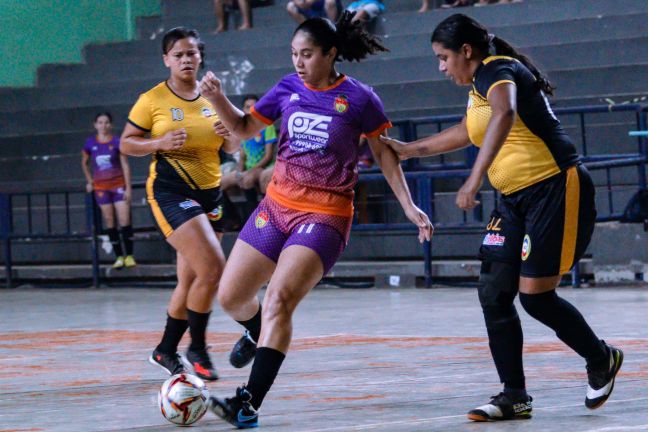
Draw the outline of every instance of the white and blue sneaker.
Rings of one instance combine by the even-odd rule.
[[[624,356],[622,350],[606,344],[609,354],[609,362],[600,368],[596,368],[587,366],[588,382],[587,395],[586,393],[585,406],[589,409],[597,409],[606,402],[613,390],[616,376],[619,371],[622,364]]]
[[[208,402],[208,407],[214,414],[240,429],[254,428],[258,426],[258,413],[250,403],[252,396],[250,392],[243,386],[236,389],[236,395],[232,398],[221,399],[211,396]]]

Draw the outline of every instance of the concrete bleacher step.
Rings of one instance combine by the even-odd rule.
[[[648,43],[648,37],[615,40],[592,41],[528,47],[522,47],[521,51],[530,56],[542,70],[563,69],[582,69],[591,67],[616,66],[639,64],[648,64],[648,52],[645,48]],[[126,65],[122,63],[99,65],[73,65],[39,69],[39,85],[49,88],[56,87],[100,84],[107,80],[124,82],[132,81],[134,76],[163,80],[168,77],[168,71],[156,57],[149,62],[139,62],[128,66],[129,75],[120,75]],[[438,70],[438,62],[428,44],[419,56],[415,56],[410,50],[405,58],[402,52],[394,51],[370,57],[362,63],[341,63],[338,69],[359,79],[376,84],[393,81],[398,72],[406,65],[409,79],[414,80],[440,76]],[[237,59],[247,59],[252,65],[253,69],[246,81],[257,82],[261,85],[272,85],[276,76],[291,72],[292,66],[285,50],[281,48],[276,54],[273,64],[266,63],[254,57],[254,54],[267,54],[263,50],[252,53],[240,52],[232,52],[231,57]],[[222,71],[230,69],[229,57],[206,61],[205,70]],[[278,75],[275,70],[282,71]]]

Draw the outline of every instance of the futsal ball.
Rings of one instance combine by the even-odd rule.
[[[187,374],[178,374],[172,376],[164,382],[158,394],[158,403],[162,414],[166,419],[172,423],[185,426],[190,425],[202,418],[207,409],[207,401],[209,394],[204,382],[199,378],[195,376]]]

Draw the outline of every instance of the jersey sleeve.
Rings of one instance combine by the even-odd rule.
[[[510,83],[515,84],[515,77],[513,65],[514,60],[503,59],[501,60],[494,60],[484,65],[477,75],[475,82],[475,88],[481,95],[487,98],[491,90],[498,85],[505,83]]]
[[[151,106],[149,98],[146,94],[142,94],[131,110],[128,116],[128,122],[139,129],[146,132],[150,132],[153,124],[153,118]]]
[[[275,126],[272,124],[265,129],[264,136],[264,140],[266,145],[269,144],[273,144],[277,142],[277,135]]]
[[[384,111],[384,107],[382,102],[378,96],[374,91],[369,89],[368,100],[361,114],[361,121],[362,133],[369,137],[373,138],[378,136],[386,129],[392,127],[392,123],[388,119]]]
[[[82,147],[82,152],[88,155],[92,154],[91,153],[91,140],[89,137],[85,142],[83,148]]]
[[[272,125],[281,115],[281,101],[279,95],[279,90],[280,82],[269,91],[258,101],[254,105],[251,109],[251,114],[259,120],[268,125]]]

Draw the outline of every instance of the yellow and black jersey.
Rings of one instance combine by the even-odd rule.
[[[481,146],[491,117],[492,111],[487,99],[490,91],[499,84],[508,83],[515,84],[517,91],[517,114],[513,127],[488,171],[489,180],[493,186],[504,194],[509,194],[544,180],[578,163],[579,157],[572,142],[555,116],[543,91],[538,88],[535,77],[525,66],[514,58],[503,56],[490,56],[484,60],[477,70],[473,79],[473,87],[469,95],[467,111],[467,128],[471,142],[477,146]]]
[[[192,189],[211,189],[219,186],[221,178],[219,151],[224,139],[214,132],[213,125],[218,118],[210,102],[200,95],[195,100],[187,100],[175,94],[166,83],[162,82],[147,92],[142,94],[129,113],[128,121],[137,128],[150,133],[152,138],[160,137],[170,131],[185,128],[187,133],[187,140],[181,149],[172,151],[161,151],[154,154],[148,177],[168,182],[183,182]]]

